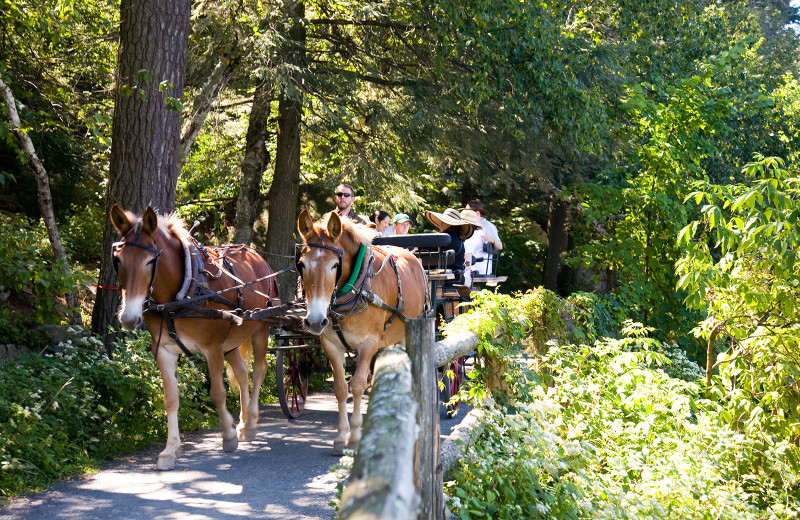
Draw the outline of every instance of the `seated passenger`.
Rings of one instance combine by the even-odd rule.
[[[476,248],[477,257],[473,259],[473,272],[482,275],[490,275],[493,271],[492,260],[485,252],[486,250],[484,244],[490,244],[498,251],[503,250],[503,245],[500,239],[496,226],[485,218],[489,214],[480,201],[476,200],[471,200],[467,202],[462,210],[468,210],[475,211],[478,215],[478,223],[481,227],[482,231],[481,235],[480,252]],[[484,258],[484,262],[474,262],[480,258]]]
[[[474,273],[482,274],[485,270],[486,256],[484,249],[484,235],[485,231],[482,229],[480,217],[476,211],[470,210],[461,210],[460,215],[461,219],[471,224],[476,228],[472,236],[465,240],[464,244],[465,250],[465,262],[464,285],[472,288],[472,278]]]
[[[391,216],[386,212],[382,210],[375,210],[369,217],[369,227],[376,231],[376,236],[390,236],[394,231],[390,225],[391,221]]]
[[[412,224],[410,217],[404,213],[397,213],[394,217],[392,221],[392,226],[395,235],[403,235],[408,234]]]
[[[425,216],[440,232],[448,234],[451,239],[450,248],[455,252],[454,261],[446,266],[451,269],[456,278],[450,284],[459,285],[464,285],[465,255],[465,250],[464,241],[473,235],[474,231],[478,226],[462,219],[456,210],[449,208],[442,213],[430,211],[425,211]]]

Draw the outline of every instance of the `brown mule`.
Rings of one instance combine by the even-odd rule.
[[[308,332],[320,335],[322,347],[331,363],[334,376],[334,390],[338,403],[339,415],[338,434],[334,442],[333,455],[341,454],[346,445],[356,447],[361,437],[361,398],[366,388],[371,361],[378,349],[399,343],[405,345],[405,330],[404,317],[416,318],[423,312],[426,299],[427,281],[420,261],[404,248],[371,246],[373,231],[331,211],[315,223],[304,209],[298,220],[298,229],[305,242],[299,252],[297,261],[307,304],[307,313],[303,323]],[[353,413],[348,424],[347,415],[348,387],[344,368],[345,352],[352,349],[357,355],[357,366],[350,380],[350,390],[353,396]]]
[[[271,274],[272,270],[260,256],[246,248],[237,248],[227,255],[214,248],[204,248],[193,243],[181,219],[174,216],[158,216],[150,206],[140,218],[114,204],[110,213],[111,222],[122,237],[122,241],[115,244],[113,260],[118,272],[122,299],[119,316],[122,325],[131,329],[144,322],[152,337],[152,351],[162,376],[168,431],[166,447],[159,455],[157,469],[173,470],[181,447],[178,419],[177,361],[180,355],[187,352],[203,354],[208,364],[212,400],[219,411],[224,451],[235,451],[239,441],[254,440],[258,418],[258,397],[267,368],[265,355],[268,347],[269,327],[264,322],[238,320],[230,311],[237,307],[248,309],[265,308],[279,300],[274,277],[261,280],[242,290],[231,290],[210,298],[200,297],[193,302],[171,307],[181,311],[170,317],[156,310],[156,304],[169,304],[183,298],[192,299],[192,289],[185,295],[185,287],[197,285],[198,295],[204,284],[187,284],[193,276],[207,276],[208,293],[222,291],[248,281],[258,280]],[[240,391],[241,412],[239,426],[234,429],[234,420],[225,405],[226,394],[223,382],[223,358],[228,362]],[[254,356],[253,387],[249,393],[248,370],[243,357],[247,357],[251,348]]]

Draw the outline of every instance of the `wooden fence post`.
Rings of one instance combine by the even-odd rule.
[[[423,520],[442,520],[444,516],[443,477],[439,449],[440,430],[439,425],[439,402],[437,368],[433,347],[435,336],[434,320],[429,318],[406,319],[406,347],[411,363],[413,381],[412,393],[418,405],[417,414],[419,429],[416,458],[416,483],[421,499],[419,518]]]

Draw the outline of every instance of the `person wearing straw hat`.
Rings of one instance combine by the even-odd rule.
[[[486,253],[485,244],[490,244],[498,251],[503,249],[503,245],[499,237],[497,229],[494,224],[489,221],[485,218],[488,213],[484,208],[482,203],[477,200],[469,200],[461,211],[471,211],[476,213],[478,218],[478,223],[481,227],[481,231],[468,240],[465,246],[468,253],[472,253],[472,272],[478,274],[487,275],[493,272],[492,257]]]
[[[488,212],[479,200],[469,200],[461,210],[471,210],[476,212],[479,217],[479,224],[483,232],[482,235],[482,239],[484,243],[492,243],[495,249],[502,250],[503,246],[498,233],[496,226],[485,218],[488,214]]]
[[[475,231],[469,238],[464,241],[465,255],[464,285],[472,287],[472,274],[478,272],[482,272],[485,268],[480,263],[485,257],[484,246],[483,231],[479,214],[475,211],[469,209],[460,211],[460,218],[466,222],[470,223],[475,227]]]
[[[441,213],[425,210],[425,217],[441,232],[448,234],[451,239],[450,247],[455,253],[454,261],[447,266],[452,270],[455,278],[451,284],[460,285],[464,284],[465,256],[465,252],[464,241],[473,235],[475,229],[481,226],[463,220],[457,210],[450,208]]]

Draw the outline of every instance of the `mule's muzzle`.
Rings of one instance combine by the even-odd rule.
[[[120,322],[125,329],[131,330],[144,329],[144,319],[140,316],[133,318],[126,318],[120,315]]]
[[[306,330],[311,333],[317,335],[321,334],[330,323],[329,319],[327,317],[318,322],[312,323],[306,318],[303,319],[303,325]]]

